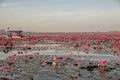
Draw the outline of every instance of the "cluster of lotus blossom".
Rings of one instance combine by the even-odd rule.
[[[17,54],[13,54],[13,55],[7,57],[8,62],[15,62],[17,60],[16,55]]]
[[[12,46],[13,48],[15,43],[18,47],[17,48],[21,49],[23,47],[29,48],[30,46],[28,45],[41,44],[51,44],[53,42],[57,44],[57,43],[61,43],[65,44],[64,46],[68,47],[66,48],[74,47],[75,49],[82,50],[88,54],[90,49],[94,49],[94,51],[99,50],[109,51],[112,50],[111,52],[115,53],[116,56],[116,54],[118,55],[120,51],[120,32],[92,32],[94,33],[90,32],[92,33],[31,33],[28,38],[28,35],[27,34],[23,34],[23,37],[20,39],[18,41],[10,38],[7,38],[4,40],[3,37],[0,37],[0,44],[4,49],[7,46],[7,47],[11,47]],[[7,43],[7,45],[3,45],[5,40]],[[54,47],[57,49],[58,49],[58,47]],[[3,35],[2,33],[1,36]],[[20,46],[23,45],[25,46]]]
[[[93,49],[96,51],[99,50],[97,51],[103,50],[107,51],[111,50],[115,56],[119,56],[120,52],[120,32],[98,32],[94,33],[31,33],[29,37],[27,36],[29,35],[24,34],[22,38],[17,41],[18,40],[14,40],[10,38],[6,38],[6,40],[4,37],[0,37],[0,46],[4,48],[7,47],[11,47],[11,43],[13,47],[15,43],[16,45],[17,43],[18,48],[25,47],[29,47],[29,44],[33,45],[36,44],[52,44],[50,43],[54,42],[57,44],[57,43],[66,44],[63,46],[66,46],[68,48],[72,47],[77,50],[82,50],[86,53],[88,54],[90,49],[92,48]],[[99,68],[103,68],[107,61],[104,59],[98,59],[98,66]],[[7,57],[8,62],[15,62],[17,59],[16,54],[12,54],[12,55]],[[3,70],[3,74],[4,74],[7,72],[5,71],[9,69],[9,66],[4,65],[0,68]],[[53,56],[54,63],[53,61],[53,66],[55,67],[57,62],[56,61],[60,58],[59,56],[55,56],[54,58]],[[25,59],[31,56],[32,56],[32,55],[28,53],[26,52],[24,55],[24,57]],[[74,54],[71,52],[64,54],[64,57],[68,56],[72,56]],[[75,61],[80,64],[80,62],[83,60],[79,59]],[[41,55],[37,52],[33,54],[35,56]],[[45,63],[45,60],[39,60],[43,63]],[[6,46],[4,43],[5,40],[8,44]],[[18,52],[18,54],[23,54],[22,52]],[[4,34],[0,34],[0,36],[4,36]],[[22,44],[24,44],[24,46],[19,46]],[[58,49],[58,47],[54,47],[57,49]],[[25,41],[26,43],[26,44],[24,43]]]
[[[69,57],[73,55],[75,53],[72,52],[68,52],[70,53],[67,53],[62,56],[56,56],[58,55],[53,56],[53,59],[52,66],[55,68],[57,65],[58,60],[65,57]],[[28,58],[32,56],[34,57],[35,56],[36,57],[42,55],[38,52],[36,52],[32,54],[30,54],[26,52],[25,54],[24,52],[23,59],[24,60],[30,60]],[[13,54],[7,57],[7,62],[12,63],[16,62],[17,60],[17,55],[15,54]],[[104,64],[108,63],[107,62],[107,60],[103,59],[98,59],[98,66],[101,70],[102,69],[104,68]],[[3,75],[6,76],[7,75],[6,71],[9,70],[10,66],[2,64],[4,65],[1,66],[2,72],[3,70]],[[78,64],[78,70],[80,70],[80,64],[82,61],[82,59],[77,59],[76,61]],[[38,60],[45,65],[46,64],[46,60],[44,59],[39,59],[41,60],[37,59],[35,60]],[[19,52],[18,53],[19,55]]]

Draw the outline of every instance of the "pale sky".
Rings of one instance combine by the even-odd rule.
[[[0,29],[5,29],[8,27],[10,27],[12,29],[21,29],[25,31],[29,31],[46,32],[86,32],[105,31],[113,31],[115,30],[120,31],[120,0],[0,0]]]

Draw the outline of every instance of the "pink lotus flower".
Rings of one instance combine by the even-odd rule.
[[[11,55],[14,57],[16,57],[16,54]]]
[[[8,61],[9,62],[13,62],[17,60],[17,58],[13,56],[9,56],[7,57]]]
[[[104,59],[98,59],[98,63],[102,65],[104,65],[107,61]]]
[[[81,62],[83,62],[79,59],[75,61],[79,63]]]
[[[58,56],[54,56],[53,60],[58,60],[60,58]]]
[[[0,68],[3,70],[5,70],[9,69],[9,67],[4,65]]]
[[[32,55],[27,53],[23,56],[25,57],[28,57]]]
[[[84,44],[84,48],[87,49],[90,47],[86,44],[85,46]]]
[[[8,66],[3,65],[1,68],[3,72],[2,73],[5,78],[7,75],[6,70],[10,69],[9,68]]]

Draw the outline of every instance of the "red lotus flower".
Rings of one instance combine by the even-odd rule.
[[[77,59],[79,60],[77,60],[75,61],[79,63],[82,62],[81,59]]]
[[[104,59],[98,59],[98,63],[102,65],[104,65],[107,61]]]

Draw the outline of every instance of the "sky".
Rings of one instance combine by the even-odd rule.
[[[49,32],[94,32],[99,31],[103,32],[110,31],[120,31],[120,0],[0,0],[0,29],[7,29],[8,27],[11,29],[20,29],[24,31]]]

